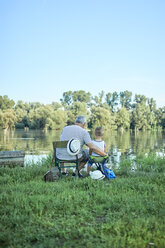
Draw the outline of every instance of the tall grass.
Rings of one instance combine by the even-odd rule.
[[[74,180],[71,176],[66,177],[56,182],[46,184],[43,180],[43,176],[50,165],[51,157],[35,165],[31,165],[24,168],[0,168],[0,219],[0,247],[8,247],[12,248],[27,247],[43,247],[47,248],[60,247],[85,247],[89,248],[112,247],[116,248],[129,247],[165,247],[165,238],[164,234],[165,224],[165,194],[164,192],[165,158],[157,158],[152,156],[134,161],[122,161],[120,167],[115,171],[117,178],[110,181],[107,180],[97,181],[87,178]],[[132,163],[137,168],[132,172]]]

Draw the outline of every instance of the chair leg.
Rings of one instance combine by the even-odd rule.
[[[99,169],[104,175],[104,170],[103,169],[102,164],[99,163]]]
[[[60,178],[62,178],[61,168],[60,161],[58,164],[59,174]]]
[[[67,168],[63,168],[64,164],[63,162],[57,161],[55,165],[56,166],[58,167],[59,173],[59,177],[62,178],[62,174],[66,169]],[[77,165],[75,167],[75,165],[72,167],[76,168],[75,174],[76,174],[75,178],[78,178],[79,176],[79,162],[74,162],[76,161],[72,162]]]
[[[100,163],[95,163],[97,167],[97,169],[101,171],[103,173],[102,167]]]
[[[62,168],[62,173],[65,172],[66,172],[66,168]],[[64,167],[64,163],[61,163],[62,167]]]

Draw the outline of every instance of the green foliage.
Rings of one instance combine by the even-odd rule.
[[[93,107],[91,110],[91,114],[89,126],[94,128],[98,126],[103,126],[105,130],[114,129],[115,125],[114,117],[111,111],[106,109],[102,107]]]
[[[44,183],[43,176],[50,166],[51,156],[47,160],[43,160],[39,163],[35,165],[30,165],[24,168],[0,168],[0,202],[1,206],[0,211],[1,220],[0,225],[0,247],[15,247],[73,247],[77,248],[82,247],[92,248],[96,247],[133,248],[150,247],[152,243],[156,247],[164,248],[164,206],[165,202],[164,183],[164,174],[153,171],[140,174],[140,171],[135,172],[131,172],[131,163],[128,161],[123,161],[121,165],[125,170],[116,171],[117,179],[110,181],[104,180],[100,181],[96,181],[89,178],[74,180],[70,175],[57,182],[51,183]],[[154,157],[150,157],[144,164],[153,162]],[[155,164],[160,163],[156,159]],[[125,173],[127,166],[127,174]],[[163,158],[158,158],[164,160]]]
[[[131,108],[132,96],[132,92],[126,91],[122,92],[120,92],[120,103],[122,107],[124,107],[129,110]]]
[[[132,125],[135,129],[136,130],[144,130],[148,129],[149,125],[147,121],[146,106],[143,101],[143,103],[142,104],[138,103],[137,103],[135,108],[134,109],[132,113]]]
[[[24,129],[25,127],[24,123],[22,122],[18,123],[20,122],[15,122],[15,128],[18,129]]]
[[[86,92],[82,89],[77,91],[68,91],[63,93],[63,97],[60,100],[61,104],[57,102],[52,102],[51,104],[45,105],[38,102],[28,103],[19,100],[14,107],[14,101],[9,99],[8,96],[0,96],[0,127],[6,129],[15,128],[22,128],[26,127],[34,129],[58,129],[67,124],[73,124],[77,115],[85,115],[90,121],[88,127],[94,128],[93,124],[97,123],[104,126],[105,129],[110,128],[118,128],[122,130],[130,128],[136,130],[165,129],[165,107],[157,109],[155,100],[152,98],[150,99],[142,95],[135,94],[134,103],[132,101],[132,92],[126,91],[128,90],[119,93],[115,92],[111,93],[110,92],[106,93],[102,91],[96,96],[93,97],[90,92]],[[58,121],[57,114],[59,114],[60,121]]]
[[[120,167],[118,169],[118,174],[121,175],[128,175],[132,172],[132,168],[134,168],[134,161],[130,159],[125,159],[120,162]]]
[[[112,111],[116,111],[115,110],[119,103],[118,101],[119,99],[119,95],[116,91],[112,93],[110,93],[110,92],[106,94],[106,102],[110,107],[112,110]]]
[[[61,129],[66,125],[67,121],[67,113],[63,110],[59,109],[55,111],[54,112],[52,116],[51,114],[50,123],[48,121],[48,127],[51,129]]]
[[[60,99],[61,102],[64,107],[71,105],[72,101],[72,91],[67,91],[69,92],[64,92],[63,94],[63,98]]]
[[[28,119],[29,125],[30,128],[34,128],[39,129],[39,128],[46,129],[58,129],[64,127],[67,121],[67,115],[65,111],[59,108],[56,110],[55,111],[51,105],[45,105],[47,106],[42,106],[35,109],[31,109],[28,115]]]
[[[103,103],[104,93],[105,95],[104,91],[102,91],[97,95],[99,96],[94,96],[92,99],[94,100],[95,104],[97,107],[101,107]]]
[[[56,102],[53,102],[50,104],[51,108],[52,106],[55,111],[62,108],[62,105],[60,103]]]
[[[17,108],[15,111],[16,116],[16,120],[17,122],[21,122],[23,118],[27,115],[27,111],[21,108]]]
[[[152,129],[150,128],[154,129],[156,126],[156,117],[154,112],[151,112],[150,106],[147,106],[146,108],[146,112],[148,127],[148,129]]]
[[[78,91],[74,91],[73,94],[73,102],[83,102],[89,105],[91,100],[91,93],[87,92],[87,94],[84,90],[80,90]]]
[[[16,125],[14,125],[16,118],[15,114],[13,109],[7,109],[2,112],[0,109],[0,127],[1,127],[6,130],[9,129],[15,128],[13,127]]]
[[[137,94],[135,94],[135,101],[138,105],[138,103],[143,104],[145,105],[147,101],[147,100],[146,96]]]
[[[148,99],[148,105],[150,109],[151,112],[155,112],[156,110],[156,101],[152,98],[150,99]]]
[[[123,108],[119,109],[116,115],[116,123],[118,128],[128,129],[130,126],[130,114],[126,108],[125,107],[121,107]]]
[[[0,109],[3,110],[10,109],[14,107],[15,102],[14,101],[9,99],[7,95],[3,96],[0,96]]]
[[[136,160],[136,170],[146,172],[152,172],[165,173],[165,157],[155,156],[155,154],[149,154],[148,156],[144,158],[140,158]]]
[[[75,116],[71,110],[67,110],[67,125],[75,124]]]
[[[88,113],[87,104],[83,102],[74,102],[70,108],[69,108],[71,111],[74,117],[74,121],[76,117],[77,116],[83,115],[87,117],[88,115]]]
[[[156,122],[158,127],[163,127],[161,128],[165,129],[165,107],[161,108],[160,107],[157,111],[156,109]]]
[[[87,92],[87,94],[84,90],[80,90],[78,91],[68,91],[63,93],[63,98],[61,99],[60,100],[63,105],[67,110],[68,106],[70,106],[75,102],[82,102],[87,104],[88,105],[90,104],[91,98],[91,93]]]

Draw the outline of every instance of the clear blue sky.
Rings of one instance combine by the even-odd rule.
[[[53,101],[58,101],[62,97],[62,93],[69,90],[83,90],[91,92],[92,95],[96,95],[103,90],[107,93],[116,91],[118,92],[128,90],[135,94],[143,94],[147,97],[155,99],[159,108],[165,106],[165,0],[159,0],[59,0],[0,0],[0,95],[7,95],[16,102],[20,100],[31,102],[51,103]]]

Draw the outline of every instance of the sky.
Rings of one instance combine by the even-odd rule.
[[[159,0],[47,0],[0,0],[0,96],[7,95],[16,102],[19,100],[26,102],[40,102],[46,104],[56,101],[60,102],[63,92],[70,91],[84,90],[91,93],[93,97],[103,90],[105,93],[117,91],[119,93],[126,90],[131,91],[133,95],[138,94],[144,95],[149,98],[155,99],[158,107],[165,107],[165,0]]]

